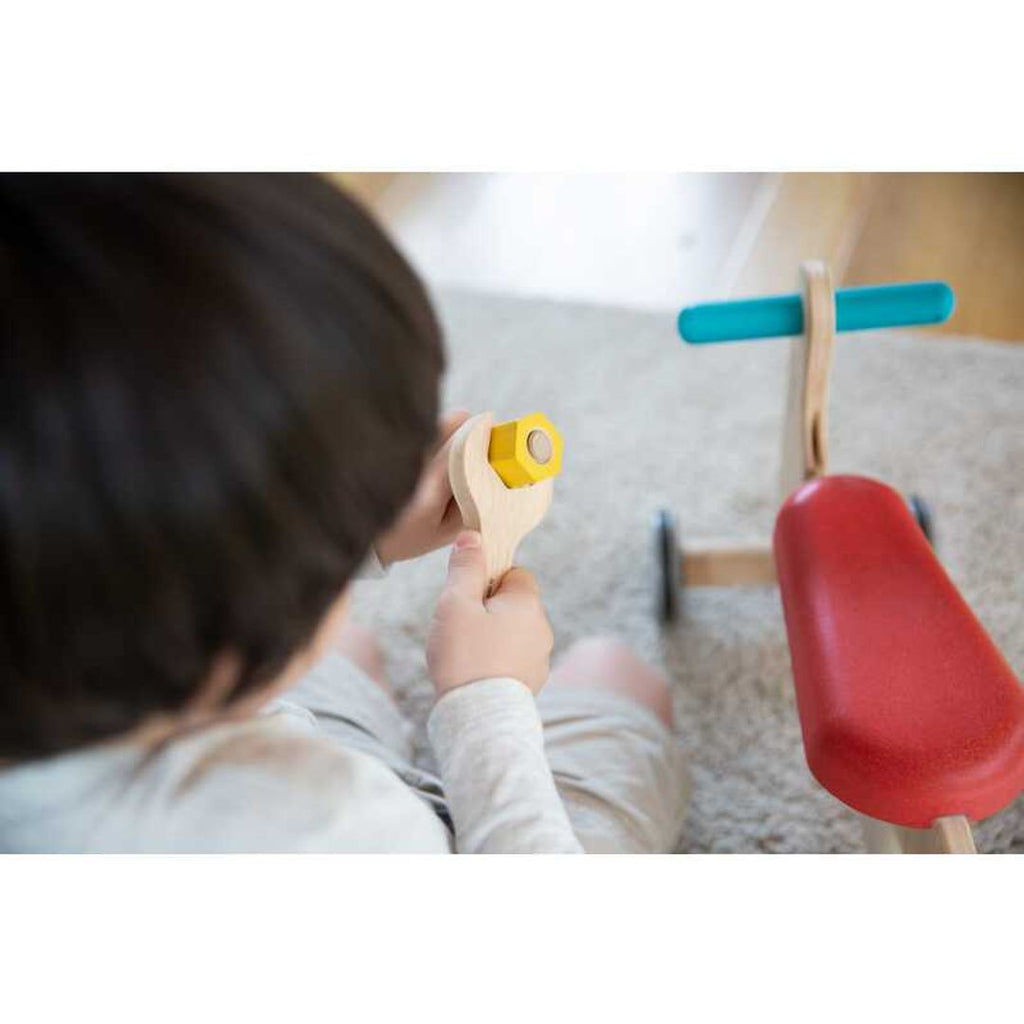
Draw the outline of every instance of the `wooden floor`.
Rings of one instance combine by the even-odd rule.
[[[843,173],[833,174],[390,174],[340,176],[379,216],[417,267],[431,283],[658,309],[714,298],[794,290],[800,260],[820,256],[831,263],[837,286],[937,278],[948,281],[957,293],[957,310],[950,322],[933,331],[1024,342],[1024,174]]]

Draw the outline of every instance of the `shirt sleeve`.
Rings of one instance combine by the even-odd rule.
[[[437,757],[448,805],[455,827],[457,852],[465,853],[583,853],[583,848],[575,835],[553,779],[545,754],[542,725],[533,695],[525,685],[513,678],[490,678],[451,690],[437,702],[428,721],[428,734]]]

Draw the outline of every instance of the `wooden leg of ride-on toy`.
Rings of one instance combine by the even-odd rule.
[[[946,854],[973,854],[977,852],[970,823],[965,816],[949,816],[936,819],[931,829],[911,829],[868,818],[863,818],[866,844],[869,853]]]

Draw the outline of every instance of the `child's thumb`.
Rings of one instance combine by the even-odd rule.
[[[452,549],[445,588],[474,600],[483,601],[486,594],[488,584],[485,558],[480,533],[473,531],[464,531],[457,536]]]

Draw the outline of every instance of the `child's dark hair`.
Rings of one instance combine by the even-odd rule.
[[[421,283],[370,217],[324,178],[287,175],[0,175],[0,759],[33,758],[123,733],[151,714],[181,709],[208,675],[217,656],[230,651],[242,666],[232,698],[269,680],[311,636],[318,621],[411,493],[435,433],[443,352],[438,327]]]

